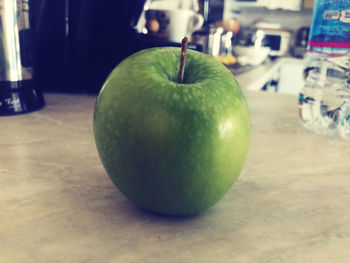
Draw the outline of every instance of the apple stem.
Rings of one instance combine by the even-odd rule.
[[[181,49],[181,55],[180,66],[179,70],[178,81],[179,83],[183,83],[184,79],[184,72],[186,56],[188,42],[188,38],[186,37],[185,36],[182,40]]]

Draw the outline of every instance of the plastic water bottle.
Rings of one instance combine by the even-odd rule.
[[[308,51],[306,55],[305,76],[305,84],[299,95],[299,113],[302,124],[308,129],[320,134],[332,136],[338,136],[350,140],[350,0],[315,0],[311,27],[308,46]]]

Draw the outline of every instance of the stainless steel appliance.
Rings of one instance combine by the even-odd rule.
[[[34,45],[32,31],[29,16],[29,0],[0,0],[0,115],[7,115],[28,112],[36,110],[40,108],[44,105],[44,101],[42,93],[38,87],[34,80]]]

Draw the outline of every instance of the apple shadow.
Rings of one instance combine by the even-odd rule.
[[[205,211],[199,214],[193,215],[168,215],[159,213],[149,210],[143,208],[135,204],[128,199],[117,189],[116,189],[114,194],[115,204],[114,208],[112,206],[111,209],[116,209],[113,211],[120,215],[120,213],[124,213],[125,216],[132,218],[148,219],[158,221],[178,223],[181,222],[194,221],[204,217],[209,211]],[[122,201],[122,205],[120,206],[120,201]],[[121,199],[122,195],[122,200]]]
[[[100,167],[97,167],[96,170],[89,169],[83,179],[78,176],[72,176],[68,169],[57,173],[63,173],[64,199],[70,203],[70,210],[89,215],[89,222],[94,225],[107,223],[111,226],[129,222],[131,224],[144,221],[149,222],[155,222],[164,223],[168,222],[174,224],[187,222],[188,223],[203,219],[211,209],[197,215],[185,216],[166,215],[153,212],[142,208],[138,206],[125,197],[125,195],[118,190]]]

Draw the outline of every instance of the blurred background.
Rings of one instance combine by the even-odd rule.
[[[224,64],[236,75],[241,74],[260,66],[268,64],[281,58],[293,58],[292,62],[284,63],[288,71],[298,68],[300,72],[302,63],[295,63],[302,59],[306,48],[312,11],[313,0],[287,0],[283,1],[269,0],[132,0],[125,1],[105,0],[64,0],[60,1],[44,0],[31,0],[29,4],[29,14],[35,41],[35,77],[44,91],[97,93],[111,70],[123,59],[133,53],[146,48],[160,46],[181,46],[176,34],[185,34],[189,36],[191,48],[211,55]],[[254,89],[276,90],[279,76],[270,76],[267,82]],[[182,23],[175,22],[180,16]],[[278,74],[285,72],[281,67]]]

